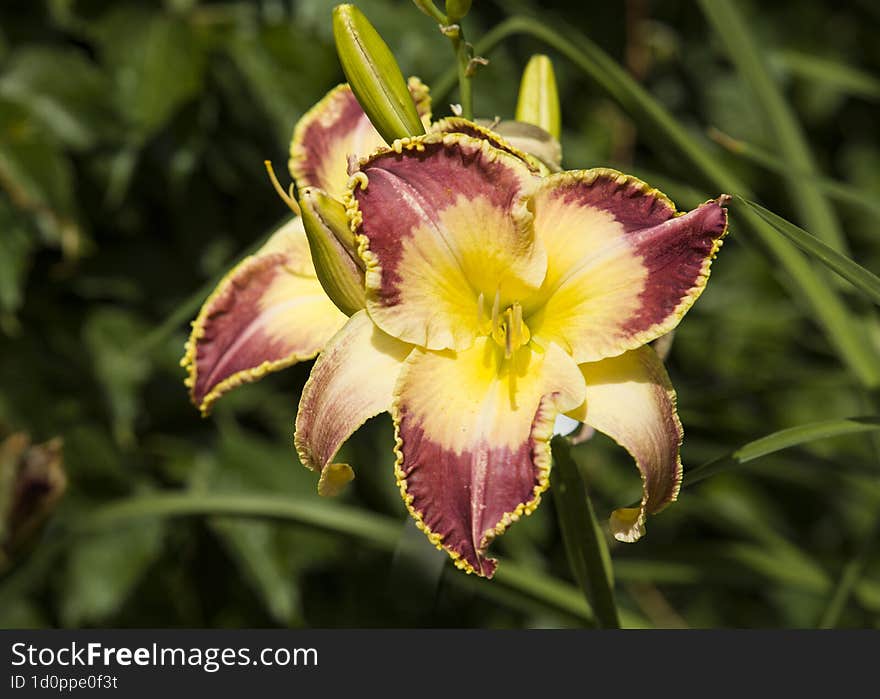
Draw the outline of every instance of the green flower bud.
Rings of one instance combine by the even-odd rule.
[[[471,7],[471,0],[446,0],[445,6],[448,20],[449,23],[458,23],[461,19],[467,15]]]
[[[396,139],[421,135],[425,132],[404,78],[390,49],[360,10],[349,4],[335,6],[333,13],[333,28],[337,51],[346,78],[365,113],[384,140],[390,145]]]
[[[350,316],[365,306],[364,267],[357,253],[357,245],[350,229],[345,206],[318,188],[305,188],[301,191],[299,202],[301,214],[318,280],[329,297],[340,310]]]
[[[541,128],[556,139],[560,137],[560,108],[558,92],[552,64],[546,55],[533,55],[522,74],[516,112],[516,120],[532,124]]]

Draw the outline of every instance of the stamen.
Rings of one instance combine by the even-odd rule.
[[[515,333],[515,327],[513,321],[513,314],[511,308],[508,308],[505,312],[505,319],[504,323],[505,329],[504,337],[505,343],[505,358],[508,359],[511,357],[513,350],[512,345],[513,337]]]
[[[285,192],[281,186],[279,181],[274,171],[271,161],[265,159],[264,164],[268,173],[271,182],[278,195],[293,212],[293,213],[300,216],[301,212],[299,205],[292,196],[293,188],[292,184],[289,192]]]
[[[478,328],[482,329],[484,327],[486,319],[484,305],[484,293],[480,292],[478,299]]]

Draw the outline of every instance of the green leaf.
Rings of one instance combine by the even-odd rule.
[[[880,416],[866,416],[824,421],[784,429],[748,443],[731,453],[685,472],[683,486],[693,485],[715,474],[726,471],[756,459],[791,447],[809,443],[813,441],[844,435],[880,430]]]
[[[743,203],[794,244],[849,282],[874,302],[880,305],[880,278],[830,247],[802,229],[756,203],[740,197],[736,197],[737,201]]]
[[[105,74],[80,51],[43,47],[26,47],[14,53],[0,79],[0,95],[24,107],[59,141],[72,148],[85,149],[93,146],[99,141],[118,134],[118,119],[111,101],[111,85]]]
[[[612,567],[604,532],[597,521],[590,497],[577,466],[571,457],[569,441],[563,437],[555,437],[552,443],[554,466],[552,471],[554,500],[570,567],[574,576],[595,612],[599,625],[604,628],[620,628],[620,623],[614,597],[614,583]]]
[[[102,63],[110,70],[113,77],[117,107],[125,114],[138,139],[144,140],[163,127],[181,106],[197,96],[201,88],[205,64],[205,59],[199,39],[192,26],[184,17],[154,13],[128,6],[118,6],[90,27],[100,46]]]
[[[849,184],[799,170],[794,169],[786,161],[756,146],[738,139],[734,139],[725,134],[714,129],[710,129],[710,136],[730,152],[788,179],[808,179],[831,198],[860,207],[876,215],[880,215],[880,202],[874,193]]]
[[[324,501],[320,502],[291,497],[193,494],[188,495],[166,494],[136,497],[108,504],[77,521],[76,532],[80,535],[109,528],[113,529],[134,519],[202,515],[221,515],[297,522],[323,530],[365,541],[391,552],[397,549],[401,529],[399,521],[346,506]],[[574,587],[537,571],[525,569],[502,560],[492,581],[475,581],[470,577],[458,575],[449,577],[454,584],[478,584],[483,595],[495,598],[494,589],[499,586],[539,601],[548,607],[574,616],[587,623],[593,622],[592,613],[582,594]],[[500,602],[509,603],[508,596],[499,596]]]
[[[29,267],[30,257],[35,245],[34,237],[6,201],[0,199],[0,262],[0,327],[4,326],[2,319],[18,310],[23,300],[22,291]]]
[[[15,207],[33,217],[47,240],[60,245],[68,254],[77,255],[81,246],[81,232],[78,225],[73,187],[73,173],[69,162],[58,145],[33,117],[29,109],[0,96],[0,184]]]
[[[290,564],[289,553],[293,546],[286,546],[288,537],[284,537],[285,532],[269,523],[256,521],[247,521],[216,517],[211,523],[212,528],[219,535],[237,566],[240,573],[261,597],[268,612],[276,622],[286,626],[292,625],[298,617],[299,605],[299,590],[297,582],[297,569]]]
[[[117,611],[160,553],[162,545],[163,527],[160,521],[150,521],[104,531],[87,538],[79,540],[70,552],[64,577],[61,592],[61,616],[65,626],[72,627],[102,623]]]
[[[771,64],[794,76],[825,85],[833,90],[875,101],[880,100],[880,81],[874,75],[831,58],[789,50],[772,52],[770,59]]]
[[[121,309],[108,307],[95,310],[86,320],[83,332],[84,339],[92,355],[94,370],[105,392],[113,418],[114,435],[119,445],[130,446],[134,440],[134,423],[140,409],[140,388],[149,375],[150,363],[142,354],[134,351],[145,331],[145,327],[132,314]]]
[[[761,48],[757,43],[739,4],[728,0],[699,0],[703,12],[712,25],[727,54],[747,88],[745,93],[752,96],[754,109],[762,114],[782,156],[789,162],[793,169],[815,174],[818,169],[804,134],[794,112],[768,70]],[[808,179],[788,181],[792,199],[806,222],[827,245],[841,252],[848,251],[848,245],[833,211],[818,188]]]

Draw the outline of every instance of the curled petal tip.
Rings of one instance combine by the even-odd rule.
[[[344,490],[345,486],[353,480],[355,476],[354,472],[350,465],[343,463],[333,463],[326,466],[322,471],[318,482],[317,489],[318,494],[323,497],[333,497],[338,495]]]
[[[609,525],[612,533],[615,539],[621,542],[628,543],[633,543],[637,541],[645,534],[644,517],[640,508],[620,508],[612,512],[609,521]]]

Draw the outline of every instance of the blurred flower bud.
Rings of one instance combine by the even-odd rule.
[[[364,15],[354,5],[344,4],[335,7],[333,13],[333,30],[339,59],[348,82],[367,116],[384,140],[390,144],[396,139],[421,135],[425,132],[406,82],[391,51]]]
[[[53,439],[43,444],[32,446],[29,437],[22,433],[16,433],[5,439],[0,445],[0,567],[39,527],[52,511],[66,489],[67,481],[63,468],[60,439]]]
[[[338,308],[349,316],[365,307],[364,273],[363,264],[357,254],[357,245],[350,228],[344,205],[317,188],[304,188],[301,192],[299,201],[302,218],[317,276],[326,293]]]
[[[471,0],[446,0],[445,7],[448,21],[450,24],[454,23],[458,23],[461,19],[467,15],[471,7]]]
[[[551,60],[546,55],[533,55],[522,74],[516,112],[516,120],[538,126],[556,139],[560,136],[560,122],[561,124],[559,97]]]

